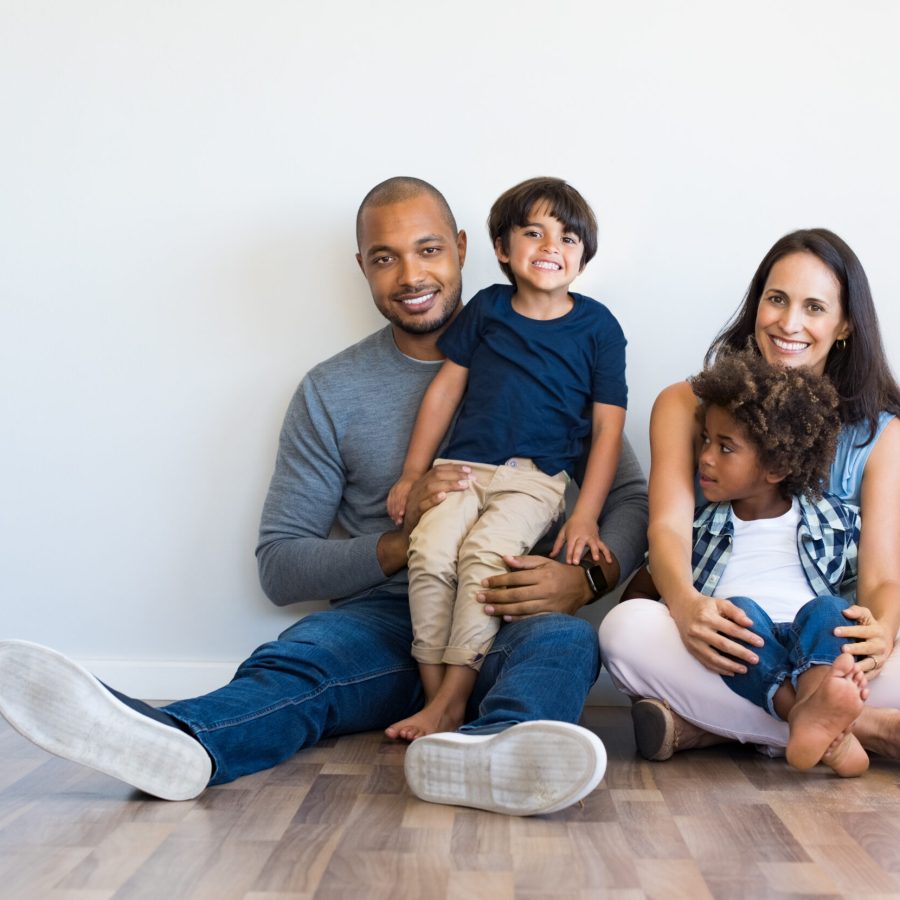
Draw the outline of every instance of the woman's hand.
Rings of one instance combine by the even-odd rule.
[[[842,611],[844,616],[856,624],[836,627],[833,633],[837,637],[851,640],[842,647],[842,651],[859,657],[859,664],[869,681],[878,676],[884,663],[894,648],[894,636],[875,617],[868,608],[858,605],[854,605]]]
[[[694,598],[688,599],[674,607],[668,603],[670,612],[678,628],[682,640],[689,652],[707,668],[721,675],[744,674],[748,666],[758,663],[758,657],[751,650],[736,642],[740,640],[758,647],[763,645],[763,639],[748,629],[753,622],[740,608],[728,600],[705,596],[696,591]]]

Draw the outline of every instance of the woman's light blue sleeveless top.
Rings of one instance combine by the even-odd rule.
[[[844,426],[839,435],[837,449],[830,473],[830,491],[846,503],[860,506],[861,484],[866,463],[875,444],[887,425],[895,417],[886,411],[879,415],[876,431],[873,439],[862,446],[856,446],[867,439],[869,426],[866,421]]]

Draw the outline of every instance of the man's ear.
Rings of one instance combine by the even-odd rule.
[[[465,230],[459,230],[457,237],[457,246],[460,268],[462,268],[465,262],[467,247],[467,236]]]
[[[504,251],[502,237],[497,237],[494,244],[495,254],[498,260],[502,263],[509,263],[509,255]]]
[[[365,276],[365,271],[361,254],[357,252],[356,256],[356,260],[360,269]]]

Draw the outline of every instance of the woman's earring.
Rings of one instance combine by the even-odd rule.
[[[836,341],[836,345],[838,350],[843,351],[846,347],[846,339],[840,339]]]

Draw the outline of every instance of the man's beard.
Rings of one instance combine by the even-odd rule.
[[[421,321],[415,318],[405,318],[390,314],[386,316],[390,322],[405,332],[411,334],[427,334],[439,330],[445,326],[453,316],[460,302],[461,296],[461,284],[454,294],[447,296],[441,307],[439,316],[434,319],[428,318]]]

